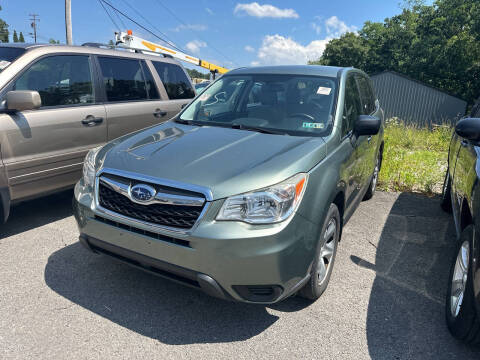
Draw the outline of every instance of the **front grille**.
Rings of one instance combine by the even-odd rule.
[[[188,206],[164,204],[155,204],[143,205],[132,202],[129,198],[111,189],[100,181],[99,184],[98,194],[99,204],[104,208],[114,212],[128,217],[134,219],[143,221],[154,224],[159,225],[183,229],[188,229],[192,228],[202,212],[203,206]]]
[[[191,247],[189,241],[184,240],[171,237],[152,232],[138,228],[130,226],[126,224],[121,223],[102,217],[95,215],[96,220],[112,226],[126,230],[132,232],[166,242],[186,247]]]

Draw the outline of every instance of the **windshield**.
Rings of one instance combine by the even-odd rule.
[[[273,133],[303,136],[326,136],[330,133],[332,128],[336,83],[336,79],[316,76],[282,75],[263,75],[225,76],[216,81],[192,102],[180,116],[180,120],[202,125],[234,127],[247,130],[269,130]]]
[[[8,65],[20,56],[25,52],[25,49],[21,48],[16,48],[0,47],[0,71],[4,70]]]

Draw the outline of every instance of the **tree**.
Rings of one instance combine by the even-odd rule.
[[[0,19],[0,42],[7,43],[9,42],[9,35],[8,26],[9,26],[4,20]],[[0,5],[0,10],[2,10],[1,6]]]
[[[348,67],[352,66],[361,69],[365,68],[366,60],[367,62],[368,50],[367,45],[362,38],[354,33],[349,32],[341,36],[340,38],[331,40],[327,45],[322,56],[319,60],[310,62],[310,64],[330,65]]]
[[[364,70],[370,74],[388,70],[399,72],[464,99],[471,105],[480,94],[480,0],[437,0],[429,7],[420,0],[407,0],[401,13],[381,22],[366,22],[358,34],[348,33],[337,39],[329,41],[321,58],[312,63],[342,66],[354,66]]]
[[[20,32],[19,35],[19,41],[20,43],[24,43],[25,41],[24,36],[22,32]]]
[[[60,44],[60,41],[58,40],[56,40],[52,38],[50,38],[49,41],[50,44]]]
[[[114,42],[111,40],[109,40],[108,45],[111,46],[115,46]]]
[[[210,76],[209,73],[202,73],[194,69],[190,69],[186,68],[187,72],[192,79],[194,78],[209,79]]]
[[[15,43],[19,42],[19,41],[16,30],[14,30],[13,35],[13,42]]]

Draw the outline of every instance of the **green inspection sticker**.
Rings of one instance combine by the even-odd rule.
[[[302,127],[306,128],[323,129],[325,125],[322,123],[316,123],[304,122],[302,126]]]

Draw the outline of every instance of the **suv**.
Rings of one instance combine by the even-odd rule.
[[[383,144],[383,115],[367,75],[357,69],[314,66],[281,66],[236,69],[218,79],[171,121],[118,139],[90,152],[85,159],[83,177],[75,187],[74,212],[79,227],[81,243],[94,252],[106,254],[157,274],[203,290],[207,293],[221,298],[256,303],[274,303],[298,292],[310,299],[317,299],[327,287],[333,267],[338,243],[343,227],[361,201],[373,196],[381,163]]]
[[[82,163],[88,150],[130,132],[166,121],[178,113],[195,95],[191,82],[182,66],[172,59],[158,56],[85,46],[73,46],[8,44],[0,46],[0,143],[1,147],[0,174],[1,218],[5,221],[8,217],[10,204],[73,186],[81,176]]]
[[[480,173],[480,161],[479,157],[480,145],[480,100],[472,109],[470,116],[459,121],[456,126],[450,144],[448,159],[448,166],[444,183],[441,206],[445,211],[452,212],[457,236],[455,250],[452,255],[445,310],[447,325],[453,336],[470,344],[480,345],[480,231],[478,219],[480,215],[480,189],[479,185]]]

